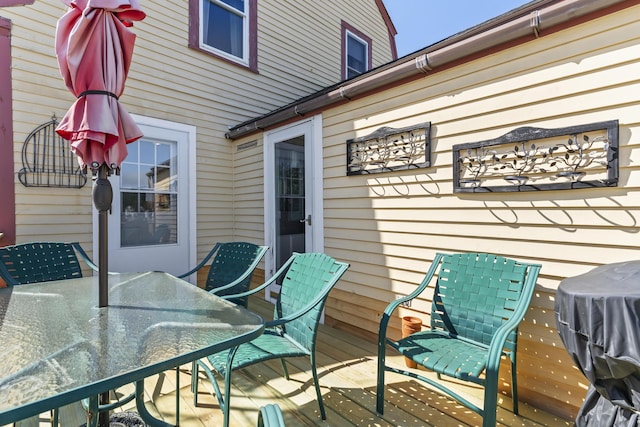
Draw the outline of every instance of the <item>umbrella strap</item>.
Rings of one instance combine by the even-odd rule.
[[[91,95],[95,94],[106,95],[110,96],[116,99],[117,101],[118,97],[113,93],[108,91],[100,90],[86,90],[78,95],[77,98],[81,98],[87,95]]]

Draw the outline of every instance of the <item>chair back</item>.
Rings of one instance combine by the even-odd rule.
[[[274,318],[278,319],[287,317],[307,308],[311,307],[307,313],[289,322],[282,326],[286,334],[309,352],[313,349],[317,329],[327,296],[348,267],[347,263],[339,262],[324,253],[303,253],[294,255],[294,259],[284,276],[275,309]]]
[[[526,280],[529,265],[496,255],[472,253],[445,254],[439,271],[432,304],[431,328],[445,331],[454,336],[470,340],[488,347],[498,327],[514,316],[523,316],[528,304],[518,304],[522,298],[530,298],[533,289],[526,290],[524,286],[535,287],[535,280]],[[516,344],[517,328],[508,336],[505,346],[506,350],[513,351]]]
[[[72,243],[42,242],[34,242],[8,246],[0,248],[0,275],[8,285],[15,285],[83,277],[80,264]]]
[[[229,242],[220,244],[210,267],[205,286],[206,291],[210,291],[230,283],[237,279],[255,264],[256,260],[264,255],[266,248],[252,243],[242,242]],[[250,274],[243,280],[234,286],[215,293],[220,296],[236,294],[245,292],[249,290],[250,285],[253,274],[253,269]],[[230,299],[235,303],[247,307],[247,296],[238,298]]]

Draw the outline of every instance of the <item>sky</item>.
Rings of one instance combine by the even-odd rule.
[[[398,58],[421,49],[446,38],[529,2],[529,0],[382,0],[393,22],[397,32],[396,39]]]

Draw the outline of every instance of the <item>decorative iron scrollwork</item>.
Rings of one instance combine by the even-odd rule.
[[[347,141],[347,175],[368,174],[378,173],[415,168],[425,168],[430,166],[430,121],[412,126],[400,128],[383,127],[368,135]]]
[[[528,127],[519,128],[496,139],[465,144],[454,145],[454,192],[491,192],[553,190],[616,186],[618,182],[618,121],[608,121],[584,125],[553,129],[547,129]]]
[[[58,135],[55,131],[58,123],[54,114],[51,121],[39,126],[30,133],[25,140],[22,150],[22,168],[18,173],[19,180],[26,187],[45,187],[82,188],[87,182],[87,177],[82,171],[78,164],[76,155],[72,153],[68,142]]]

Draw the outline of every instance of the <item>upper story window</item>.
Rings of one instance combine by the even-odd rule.
[[[205,49],[212,49],[217,53],[224,55],[229,55],[231,59],[239,60],[244,63],[247,63],[248,26],[247,22],[248,0],[201,0],[202,4],[200,27],[201,37],[201,47]]]
[[[257,72],[257,0],[190,0],[190,25],[189,46],[226,60],[249,68]]]
[[[342,79],[348,79],[354,77],[367,71],[371,68],[372,61],[371,60],[372,44],[371,39],[348,24],[343,21],[342,24]]]
[[[368,44],[351,32],[347,31],[346,35],[347,39],[346,60],[346,78],[350,78],[363,73],[363,72],[367,71],[368,59]]]

